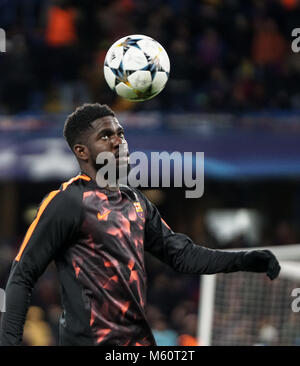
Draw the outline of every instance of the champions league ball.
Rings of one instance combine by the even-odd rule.
[[[168,55],[164,48],[156,40],[144,35],[131,35],[122,38],[114,43],[109,49],[106,55],[104,65],[104,74],[106,81],[111,89],[115,91],[119,96],[132,101],[144,101],[153,98],[162,91],[166,84],[169,76],[170,68],[170,63]]]

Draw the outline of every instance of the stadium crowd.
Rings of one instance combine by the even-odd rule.
[[[69,111],[73,106],[86,101],[99,101],[108,103],[116,109],[143,109],[213,111],[247,111],[268,108],[277,109],[300,108],[299,84],[300,78],[300,64],[298,55],[291,51],[291,30],[299,26],[300,6],[298,0],[238,1],[211,0],[199,1],[155,0],[150,2],[145,0],[91,0],[83,2],[75,0],[0,0],[0,26],[7,31],[7,53],[0,56],[1,79],[0,84],[0,112],[13,113],[28,111],[41,111],[52,112]],[[127,34],[147,34],[160,42],[168,51],[171,62],[171,77],[165,90],[160,97],[146,103],[128,103],[117,98],[110,90],[104,81],[102,68],[106,51],[114,41]]]

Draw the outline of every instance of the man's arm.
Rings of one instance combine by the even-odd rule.
[[[168,264],[175,270],[179,272],[191,274],[212,274],[221,272],[226,273],[239,271],[264,272],[272,279],[276,278],[280,271],[280,266],[275,256],[269,251],[265,250],[239,251],[231,252],[219,250],[213,250],[194,244],[190,238],[183,234],[174,233],[162,219],[156,207],[149,201],[145,198],[147,209],[147,214],[145,234],[145,249],[162,261]]]
[[[31,292],[36,282],[45,270],[50,262],[57,256],[60,251],[64,250],[64,245],[74,233],[78,224],[80,217],[80,205],[77,197],[72,196],[72,192],[58,190],[50,193],[42,202],[37,212],[36,218],[32,223],[28,230],[18,253],[13,263],[6,289],[6,311],[2,316],[0,335],[0,343],[2,346],[19,345],[22,341],[23,330],[28,308],[30,304]]]

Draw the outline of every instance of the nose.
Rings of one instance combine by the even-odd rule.
[[[111,139],[111,143],[113,148],[117,148],[120,144],[124,143],[124,139],[122,138],[116,134],[114,134]]]

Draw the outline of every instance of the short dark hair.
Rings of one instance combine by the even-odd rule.
[[[96,103],[92,104],[88,104],[86,103],[79,107],[72,113],[68,116],[65,122],[64,127],[63,134],[65,138],[71,149],[73,149],[73,146],[80,141],[84,133],[86,133],[91,127],[92,122],[100,118],[108,116],[115,116],[115,114],[108,105]]]

